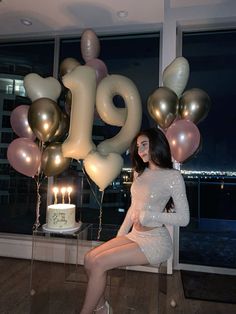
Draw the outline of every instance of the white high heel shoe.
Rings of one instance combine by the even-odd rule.
[[[106,314],[113,314],[113,311],[111,307],[107,301],[105,301],[105,303],[100,307],[94,310],[94,313],[97,313],[101,310],[105,308],[107,309],[107,310]]]

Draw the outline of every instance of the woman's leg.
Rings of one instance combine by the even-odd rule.
[[[90,264],[90,260],[94,258],[95,258],[95,256],[107,250],[108,249],[113,248],[116,244],[117,246],[117,242],[120,244],[118,245],[123,245],[131,242],[129,239],[124,236],[119,236],[119,237],[115,238],[108,241],[92,249],[85,255],[85,259],[84,263],[85,265],[85,269],[89,280],[89,273],[90,275],[89,267],[86,266]],[[104,292],[97,303],[97,308],[99,308],[103,305],[105,304],[105,297]],[[118,242],[117,239],[117,238],[120,240]],[[105,282],[107,281],[105,277]],[[104,274],[107,275],[107,274],[108,273]]]
[[[82,309],[81,314],[91,314],[96,307],[100,298],[103,294],[105,289],[106,281],[106,271],[114,268],[119,266],[136,265],[141,265],[149,263],[137,244],[125,237],[117,237],[95,249],[90,252],[90,256],[87,256],[85,268],[88,270],[89,278],[86,294],[85,301]]]

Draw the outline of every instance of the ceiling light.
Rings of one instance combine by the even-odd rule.
[[[126,18],[128,15],[128,11],[124,10],[119,10],[121,11],[117,11],[117,16],[120,18]]]
[[[28,19],[23,19],[19,20],[22,21],[20,22],[26,26],[31,26],[32,24],[32,22]]]

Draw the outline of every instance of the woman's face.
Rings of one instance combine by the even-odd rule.
[[[149,141],[148,137],[144,135],[140,135],[137,139],[137,144],[138,154],[143,161],[145,163],[150,161],[149,145]]]

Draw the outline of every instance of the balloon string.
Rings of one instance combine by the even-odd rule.
[[[100,205],[101,203],[99,210],[99,225],[98,229],[97,240],[100,240],[100,236],[102,229],[102,221],[103,211],[102,206],[104,194],[104,191],[102,191]]]
[[[40,206],[41,202],[40,187],[41,183],[39,181],[39,177],[35,177],[36,187],[37,200],[36,203],[36,218],[35,222],[33,226],[33,230],[37,230],[40,225],[39,219],[40,215]]]
[[[95,200],[99,206],[100,207],[102,206],[101,201],[100,203],[95,193],[93,188],[92,187],[91,183],[88,177],[84,168],[83,164],[79,161],[79,162],[81,165],[81,166],[83,173],[85,176],[89,185]]]

